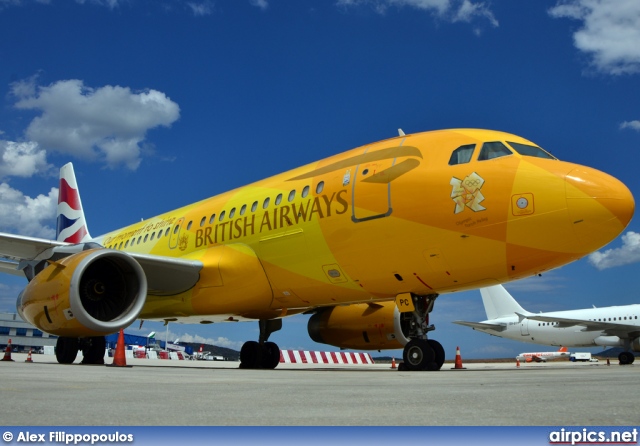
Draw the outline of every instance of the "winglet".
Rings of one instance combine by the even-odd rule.
[[[399,128],[398,130],[399,136],[405,136],[405,134],[403,130]]]
[[[71,243],[79,243],[91,238],[87,226],[82,206],[79,192],[72,163],[68,163],[60,168],[60,182],[57,212],[57,229],[56,240]]]

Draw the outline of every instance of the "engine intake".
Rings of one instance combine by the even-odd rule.
[[[123,252],[103,249],[92,249],[74,254],[57,261],[50,261],[48,266],[35,276],[18,298],[17,306],[19,314],[27,321],[46,332],[61,336],[76,337],[99,336],[115,332],[131,324],[138,316],[145,302],[147,291],[147,281],[143,270],[135,259]]]

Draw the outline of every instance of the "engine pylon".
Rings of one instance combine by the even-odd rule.
[[[454,368],[451,369],[453,370],[466,370],[466,368],[462,366],[462,362],[459,345],[456,348],[456,355],[454,363]]]
[[[12,351],[11,343],[11,339],[9,339],[8,342],[8,344],[5,350],[5,353],[3,358],[2,361],[9,361],[14,362],[14,361],[11,357],[11,349]]]

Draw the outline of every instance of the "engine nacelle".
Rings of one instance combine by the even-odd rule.
[[[17,299],[17,310],[22,318],[45,332],[64,337],[78,337],[101,336],[115,332],[131,324],[138,316],[145,302],[147,291],[147,281],[144,272],[136,260],[123,252],[103,249],[91,249],[53,261],[33,278]]]
[[[358,304],[330,307],[321,309],[309,319],[308,330],[310,337],[316,342],[343,348],[362,350],[400,349],[410,341],[407,337],[407,324],[402,323],[403,319],[394,302],[381,302],[383,303]]]

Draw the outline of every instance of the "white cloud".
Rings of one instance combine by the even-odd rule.
[[[594,0],[559,0],[556,5],[548,11],[553,18],[566,18],[582,21],[582,27],[574,33],[574,44],[577,49],[590,55],[592,65],[599,71],[613,75],[628,74],[640,72],[640,15],[640,0],[618,0],[614,1]]]
[[[41,115],[33,119],[26,131],[26,136],[44,149],[53,151],[86,159],[103,159],[111,169],[123,165],[134,171],[141,163],[141,146],[148,130],[160,126],[168,127],[179,118],[180,111],[178,105],[169,99],[164,93],[154,90],[148,90],[136,93],[125,87],[115,86],[106,86],[96,89],[86,87],[81,80],[70,80],[60,81],[45,87],[35,87],[35,78],[11,84],[12,94],[18,98],[15,108],[41,111]]]
[[[119,6],[119,0],[76,0],[76,3],[81,4],[89,3],[101,6],[106,6],[110,9],[113,9]]]
[[[212,14],[214,7],[213,2],[209,1],[205,1],[200,3],[190,2],[186,3],[191,9],[195,17],[196,16],[203,16]]]
[[[37,173],[45,173],[54,167],[46,162],[46,151],[40,148],[36,142],[17,142],[0,140],[0,178],[9,176],[30,177]]]
[[[609,249],[603,252],[598,251],[589,255],[588,259],[590,263],[598,269],[601,270],[613,267],[626,265],[631,263],[640,262],[640,233],[629,231],[621,237],[622,241],[622,247]]]
[[[635,120],[631,121],[626,121],[620,124],[620,129],[630,129],[638,131],[640,131],[640,120]]]
[[[18,233],[18,234],[52,239],[55,237],[55,228],[50,227],[48,223],[55,221],[57,207],[58,193],[58,188],[52,188],[47,196],[41,194],[34,198],[24,195],[22,192],[12,188],[6,183],[0,183],[0,231],[5,232]]]
[[[244,343],[243,341],[232,341],[227,338],[223,337],[213,338],[206,338],[202,336],[198,335],[183,334],[179,336],[180,342],[191,343],[209,344],[211,345],[233,349],[239,351]]]
[[[250,0],[250,4],[259,8],[263,10],[265,10],[268,8],[268,4],[267,0]]]
[[[499,22],[494,15],[485,2],[475,2],[471,0],[338,0],[337,5],[343,7],[355,7],[363,5],[367,5],[371,7],[379,14],[385,14],[389,7],[398,7],[396,8],[408,7],[417,9],[428,12],[441,19],[452,22],[471,22],[478,18],[488,20],[491,25],[495,27],[499,26]]]

